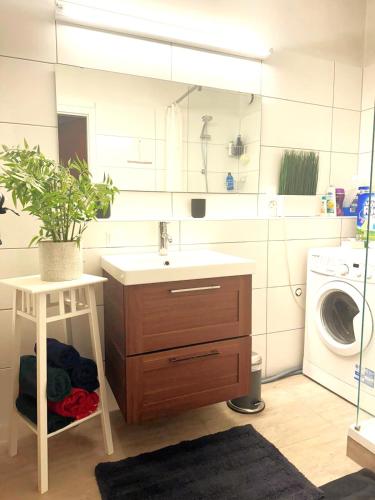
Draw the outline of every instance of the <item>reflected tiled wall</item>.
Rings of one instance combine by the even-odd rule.
[[[68,63],[192,83],[264,94],[259,193],[275,193],[277,181],[277,166],[283,148],[306,148],[320,151],[321,175],[318,192],[324,192],[330,182],[342,185],[350,180],[357,171],[362,71],[360,67],[292,54],[275,55],[265,64],[151,42],[141,42],[135,39],[60,26],[57,31],[58,62]],[[308,247],[338,245],[343,237],[353,236],[354,220],[305,218],[288,218],[284,224],[283,220],[258,218],[258,195],[209,195],[207,215],[217,221],[188,221],[191,194],[145,193],[122,193],[114,209],[114,215],[128,218],[127,222],[106,221],[92,224],[84,238],[85,271],[100,274],[100,254],[111,253],[156,251],[158,242],[157,220],[173,217],[180,219],[170,224],[175,248],[210,248],[255,258],[257,262],[257,273],[254,278],[253,319],[254,349],[264,356],[264,368],[267,375],[300,366],[302,357],[304,316],[303,309],[293,299],[292,292],[297,285],[304,290],[306,255]],[[57,157],[57,143],[54,65],[57,60],[54,15],[55,0],[35,0],[26,4],[24,0],[5,0],[9,29],[5,30],[0,42],[1,89],[0,96],[0,127],[1,143],[18,144],[26,136],[30,143],[38,143],[48,156]],[[35,273],[38,267],[36,250],[27,248],[27,244],[39,225],[25,214],[18,218],[8,215],[0,218],[0,231],[4,244],[0,249],[0,277]],[[10,385],[10,298],[7,290],[0,288],[0,392],[5,403]],[[75,339],[84,353],[88,345],[85,325],[81,322],[76,324]],[[7,419],[7,404],[0,405],[0,441],[4,438]],[[361,157],[367,153],[368,136],[364,133],[360,145]],[[102,323],[103,313],[102,291],[98,288],[98,310]],[[288,284],[287,253],[289,257],[292,291]],[[100,41],[95,52],[91,48],[99,36]],[[15,36],[16,32],[28,32],[28,37]],[[30,350],[31,340],[24,343],[24,350]],[[367,118],[366,110],[362,115],[362,129]],[[112,51],[114,41],[121,50]],[[300,300],[303,307],[304,294]]]

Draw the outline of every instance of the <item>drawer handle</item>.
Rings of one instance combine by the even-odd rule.
[[[203,358],[208,357],[220,355],[218,350],[213,350],[207,353],[198,354],[190,356],[186,356],[176,357],[169,358],[169,362],[174,363],[181,362],[193,359]]]
[[[220,289],[222,287],[219,285],[212,285],[208,286],[198,287],[192,288],[178,289],[174,289],[170,290],[170,293],[184,293],[197,291],[212,290],[216,289]]]

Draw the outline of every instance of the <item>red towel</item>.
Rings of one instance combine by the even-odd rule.
[[[57,402],[48,401],[48,407],[51,411],[60,415],[73,418],[77,420],[84,418],[96,411],[99,403],[99,395],[95,392],[89,392],[83,389],[73,387],[71,393],[61,401]]]

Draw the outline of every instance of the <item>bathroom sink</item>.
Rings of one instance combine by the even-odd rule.
[[[101,265],[104,270],[124,285],[131,285],[152,283],[226,276],[253,274],[255,269],[255,261],[231,255],[208,250],[192,251],[170,252],[166,257],[151,253],[139,254],[127,254],[103,256],[101,260]]]

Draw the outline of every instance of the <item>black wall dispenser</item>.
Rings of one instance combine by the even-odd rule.
[[[1,193],[0,194],[0,215],[6,214],[7,211],[10,211],[16,215],[18,216],[21,215],[14,210],[10,208],[6,207],[4,207],[5,200],[5,196]]]
[[[193,218],[201,218],[205,217],[206,211],[206,199],[202,198],[203,199],[191,199],[191,214]]]
[[[18,216],[21,215],[17,213],[17,212],[10,208],[4,207],[5,200],[5,196],[1,193],[0,194],[0,215],[4,215],[9,211],[10,211],[16,215]],[[0,237],[0,245],[2,245],[2,241]]]

